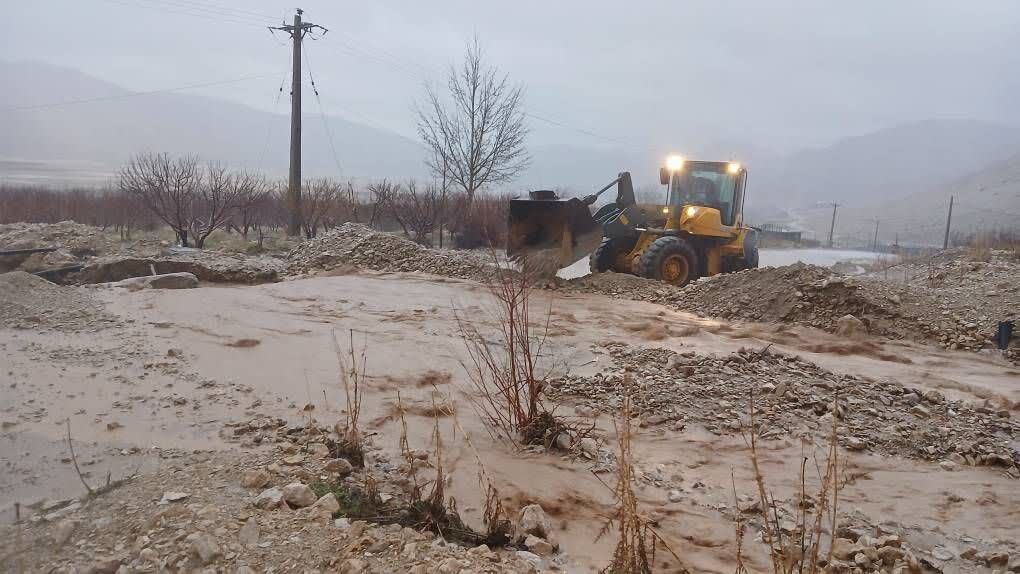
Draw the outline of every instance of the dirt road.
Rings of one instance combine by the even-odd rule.
[[[464,349],[456,314],[494,332],[489,294],[477,283],[417,274],[363,272],[256,286],[214,286],[175,291],[90,290],[116,319],[95,330],[52,332],[0,329],[3,435],[0,444],[0,505],[9,521],[13,504],[79,495],[82,487],[71,465],[65,439],[68,419],[78,457],[90,479],[156,469],[173,453],[269,448],[238,444],[225,425],[261,415],[297,420],[308,416],[328,425],[343,417],[344,398],[334,351],[333,332],[366,346],[369,385],[362,414],[378,448],[396,454],[400,427],[392,415],[398,389],[405,404],[424,412],[433,400],[448,403],[510,505],[539,502],[555,523],[566,571],[588,571],[606,564],[613,545],[596,539],[613,498],[596,473],[598,463],[582,458],[515,450],[489,436],[465,398]],[[724,358],[744,347],[799,356],[824,371],[924,391],[939,390],[948,400],[988,406],[1000,440],[1017,444],[1014,421],[1020,401],[1020,373],[995,355],[948,351],[906,342],[852,341],[808,327],[755,324],[739,325],[705,319],[652,304],[593,295],[537,291],[533,309],[551,309],[549,340],[543,354],[551,378],[590,377],[623,370],[609,348],[614,344]],[[850,474],[841,511],[895,532],[947,571],[983,571],[985,565],[959,557],[969,548],[1019,553],[1020,496],[1016,467],[950,465],[904,452],[885,452],[867,446],[848,453]],[[740,423],[740,407],[719,406],[720,424],[708,427],[697,420],[644,421],[635,440],[642,504],[660,517],[659,528],[691,571],[732,572],[734,567],[733,512],[754,494],[747,451],[739,432],[726,431],[727,423]],[[452,490],[467,521],[480,522],[481,498],[474,459],[448,419],[440,421],[452,467]],[[798,462],[815,451],[808,438],[782,434],[764,442],[766,474],[779,499],[798,489]],[[601,452],[615,449],[612,421],[606,412],[593,412],[582,396],[563,394],[558,412],[594,417]],[[412,414],[408,419],[412,448],[429,448],[432,418]],[[769,569],[763,544],[748,541],[748,566],[757,572]],[[679,567],[660,555],[666,572]],[[718,385],[737,374],[720,371]],[[735,505],[731,472],[739,499]],[[1003,410],[1006,423],[994,422]]]

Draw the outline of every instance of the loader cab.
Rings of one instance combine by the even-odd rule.
[[[666,205],[673,206],[693,205],[711,207],[719,210],[722,224],[730,227],[738,224],[742,210],[746,180],[746,171],[739,163],[731,162],[686,161],[672,156],[666,166],[660,170],[660,182],[667,186]]]

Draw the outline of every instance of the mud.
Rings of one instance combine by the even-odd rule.
[[[332,335],[354,329],[357,341],[365,340],[368,376],[361,420],[372,423],[373,443],[394,460],[401,426],[393,417],[397,389],[402,395],[412,449],[429,449],[434,397],[453,413],[439,419],[452,478],[450,489],[468,522],[480,527],[482,502],[475,457],[452,421],[466,431],[510,510],[533,500],[547,506],[568,571],[588,572],[607,563],[613,535],[595,542],[612,500],[597,461],[574,455],[518,451],[490,436],[465,399],[464,350],[454,310],[495,335],[491,302],[480,284],[452,279],[442,282],[417,274],[363,272],[252,286],[204,287],[192,290],[130,293],[98,290],[94,295],[124,328],[56,337],[34,332],[0,328],[0,349],[12,384],[3,386],[0,507],[10,509],[14,502],[66,498],[82,491],[67,457],[63,421],[67,418],[91,478],[129,473],[141,461],[145,470],[160,465],[153,452],[238,449],[231,425],[262,415],[296,422],[311,418],[329,426],[343,418],[346,405]],[[553,377],[591,377],[614,369],[611,346],[621,342],[649,352],[675,352],[724,357],[745,347],[796,355],[831,373],[914,388],[944,387],[947,399],[963,401],[975,409],[989,399],[1017,401],[1020,381],[1002,358],[868,338],[858,348],[831,334],[804,326],[732,323],[703,318],[650,303],[575,292],[540,291],[532,309],[556,308],[552,324],[559,329],[544,346],[543,363]],[[948,472],[934,462],[884,450],[846,452],[857,479],[846,487],[844,512],[900,532],[925,557],[937,546],[1016,552],[1018,489],[1004,466],[963,466]],[[740,497],[754,494],[746,447],[737,432],[713,433],[698,419],[684,425],[651,424],[637,430],[635,449],[641,480],[638,494],[645,509],[660,516],[659,527],[692,572],[733,572],[732,471]],[[787,498],[799,488],[796,460],[815,451],[814,441],[778,435],[764,442],[764,467],[778,498]],[[557,407],[557,413],[594,423],[600,453],[612,453],[615,438],[611,419],[565,396]],[[748,540],[749,565],[753,571],[769,570],[762,544]],[[979,571],[985,567],[958,557],[945,564],[948,570]],[[739,417],[722,408],[718,425]],[[682,493],[678,502],[669,502],[671,489]],[[659,555],[664,570],[678,567]]]

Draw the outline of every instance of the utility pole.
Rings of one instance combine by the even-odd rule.
[[[875,221],[875,226],[873,243],[872,250],[877,253],[878,232],[879,230],[879,221],[877,218]]]
[[[836,211],[839,205],[837,202],[833,202],[832,205],[833,210],[829,233],[828,238],[828,247],[831,249],[833,246],[833,241],[834,227],[836,220]]]
[[[269,27],[270,30],[280,30],[289,33],[293,42],[292,84],[291,95],[292,104],[291,113],[290,152],[288,199],[289,220],[288,227],[288,236],[300,236],[302,226],[301,205],[301,85],[302,78],[301,69],[302,40],[305,35],[315,28],[320,28],[324,34],[329,31],[322,26],[302,21],[303,10],[297,8],[292,26],[284,24],[279,27]]]
[[[954,200],[954,196],[951,196],[950,201],[947,219],[945,233],[944,237],[943,250],[948,248],[950,234],[951,220]]]

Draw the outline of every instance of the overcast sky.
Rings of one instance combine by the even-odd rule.
[[[997,1],[659,1],[540,1],[414,0],[353,2],[302,0],[306,20],[329,27],[327,36],[306,46],[326,112],[414,136],[413,106],[425,81],[439,81],[446,67],[459,58],[472,35],[477,33],[491,62],[525,86],[528,112],[570,126],[566,129],[532,118],[533,142],[596,145],[625,142],[629,145],[683,149],[687,142],[709,140],[784,152],[904,122],[932,118],[968,118],[1020,125],[1020,1]],[[138,91],[259,75],[254,79],[191,91],[283,113],[287,107],[286,95],[274,106],[277,89],[289,68],[290,49],[279,32],[275,39],[264,26],[293,18],[294,0],[36,0],[6,1],[0,28],[0,57],[10,60],[36,59],[73,68]],[[317,106],[309,90],[304,105]]]

